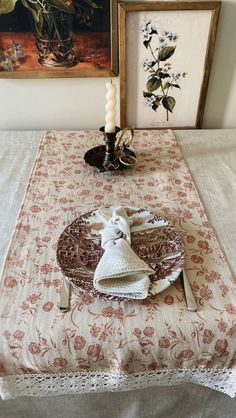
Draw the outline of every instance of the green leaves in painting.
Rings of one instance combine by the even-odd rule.
[[[171,87],[179,88],[180,90],[180,86],[177,84],[175,84],[168,82],[164,85],[164,90],[167,89],[169,89]]]
[[[143,45],[150,53],[150,58],[146,58],[143,63],[143,67],[144,71],[150,73],[146,85],[146,91],[143,91],[143,96],[145,99],[145,104],[150,108],[155,111],[161,106],[166,110],[166,120],[169,121],[169,112],[172,113],[176,105],[176,100],[173,96],[169,94],[169,90],[181,89],[180,84],[180,79],[186,77],[187,73],[186,72],[180,73],[175,73],[172,71],[172,64],[169,60],[174,54],[176,50],[178,36],[176,33],[165,31],[159,34],[156,28],[153,26],[151,21],[143,24],[141,28],[141,31],[143,35]]]
[[[57,10],[63,12],[67,14],[73,14],[80,18],[86,22],[88,22],[94,10],[102,7],[99,3],[100,0],[67,0],[69,1],[61,0],[0,0],[0,15],[12,12],[14,9],[17,1],[25,7],[30,10],[35,20],[38,22],[40,21],[39,12],[44,13],[49,12],[52,10]]]
[[[174,98],[170,96],[167,96],[163,98],[162,103],[165,109],[166,109],[172,113],[175,106],[176,102]]]
[[[171,46],[167,47],[164,47],[159,50],[158,57],[158,61],[165,61],[171,57],[174,53],[175,52],[176,46]]]
[[[12,12],[14,10],[15,6],[17,0],[1,0],[0,3],[0,14],[4,14]]]
[[[159,78],[153,77],[149,79],[146,85],[148,92],[151,93],[156,90],[161,86],[161,80]]]

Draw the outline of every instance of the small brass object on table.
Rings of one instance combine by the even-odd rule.
[[[128,167],[136,164],[137,158],[134,152],[129,148],[131,144],[133,139],[134,131],[132,127],[127,127],[121,131],[119,127],[115,127],[115,132],[110,133],[106,133],[104,127],[101,127],[100,130],[104,135],[104,139],[105,145],[100,145],[89,150],[85,153],[84,158],[85,162],[92,166],[97,167],[101,172],[108,171],[112,171]],[[122,141],[125,134],[129,137]]]

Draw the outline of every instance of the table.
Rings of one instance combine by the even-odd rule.
[[[221,244],[227,256],[232,270],[235,275],[235,261],[233,256],[235,243],[235,224],[232,228],[233,213],[229,213],[235,201],[235,184],[233,176],[235,176],[233,148],[235,150],[235,131],[190,131],[177,131],[175,134],[182,148],[185,157],[195,181],[195,183],[199,189],[210,219],[221,240]],[[225,211],[220,209],[219,202],[215,202],[212,196],[219,195],[220,190],[223,208],[227,208],[227,216],[225,216]],[[217,162],[217,174],[215,174],[215,164],[209,164],[212,160],[212,144],[214,144],[214,158]],[[40,133],[29,133],[31,144],[33,136],[36,144],[39,139]],[[222,183],[224,172],[230,172],[232,182],[227,177],[225,183]],[[3,133],[6,139],[10,136],[16,137],[17,133]],[[19,150],[22,149],[21,140],[26,134],[20,134],[19,139]],[[224,224],[223,231],[219,226],[217,219],[221,219]],[[220,182],[220,189],[217,189],[217,185],[216,176]],[[8,229],[5,233],[6,237],[11,229],[8,224]],[[20,178],[18,178],[20,186],[23,186]],[[201,164],[201,171],[199,171],[199,160]],[[222,150],[222,141],[224,141],[224,146]],[[18,185],[15,192],[19,192]],[[15,212],[17,212],[14,199]],[[212,193],[208,192],[213,189]],[[230,215],[228,220],[228,213]]]

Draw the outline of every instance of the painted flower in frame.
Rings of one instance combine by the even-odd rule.
[[[155,34],[157,35],[158,33],[156,29],[152,24],[150,20],[144,22],[141,27],[141,31],[144,39],[144,42],[149,42],[153,34]]]
[[[160,107],[164,107],[166,111],[166,120],[169,121],[169,112],[172,114],[176,104],[176,100],[173,96],[174,90],[182,88],[180,86],[181,79],[185,78],[188,72],[173,72],[172,68],[172,64],[169,60],[175,52],[177,46],[178,34],[170,31],[164,31],[161,33],[153,26],[150,20],[141,24],[141,31],[143,39],[143,45],[150,53],[150,57],[143,59],[142,66],[145,73],[149,73],[146,84],[146,88],[143,92],[143,96],[145,100],[144,104],[149,108],[155,111]]]
[[[74,52],[72,35],[70,35],[72,31],[72,16],[76,17],[80,23],[82,22],[88,26],[92,25],[93,19],[96,9],[103,8],[102,1],[100,5],[100,0],[0,0],[0,15],[13,12],[16,7],[27,9],[34,24],[34,32],[36,40],[46,40],[46,45],[43,47],[43,41],[40,45],[36,42],[37,49],[39,54],[39,63],[42,65],[54,65],[58,65],[63,62],[64,67],[69,62],[72,67],[77,61],[76,55],[70,56]],[[10,48],[5,51],[0,50],[0,70],[13,71],[21,64],[21,59],[25,57],[20,44],[12,39]],[[65,39],[70,38],[71,48],[66,47]],[[54,48],[48,46],[51,41],[55,43]],[[42,54],[40,52],[42,47],[43,49]],[[45,61],[40,58],[45,57]]]
[[[14,40],[11,40],[11,45],[9,49],[5,50],[0,49],[0,69],[11,72],[15,70],[16,68],[20,66],[21,62],[21,60],[25,57],[24,53],[20,44]]]

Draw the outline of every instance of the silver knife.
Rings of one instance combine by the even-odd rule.
[[[183,285],[184,292],[187,308],[189,311],[196,312],[198,308],[197,305],[192,289],[186,273],[184,269],[183,269],[180,276],[181,276],[182,285]]]
[[[60,297],[59,308],[61,312],[66,312],[69,310],[70,306],[70,286],[71,286],[68,280],[64,277],[63,276],[62,282],[60,294]]]

